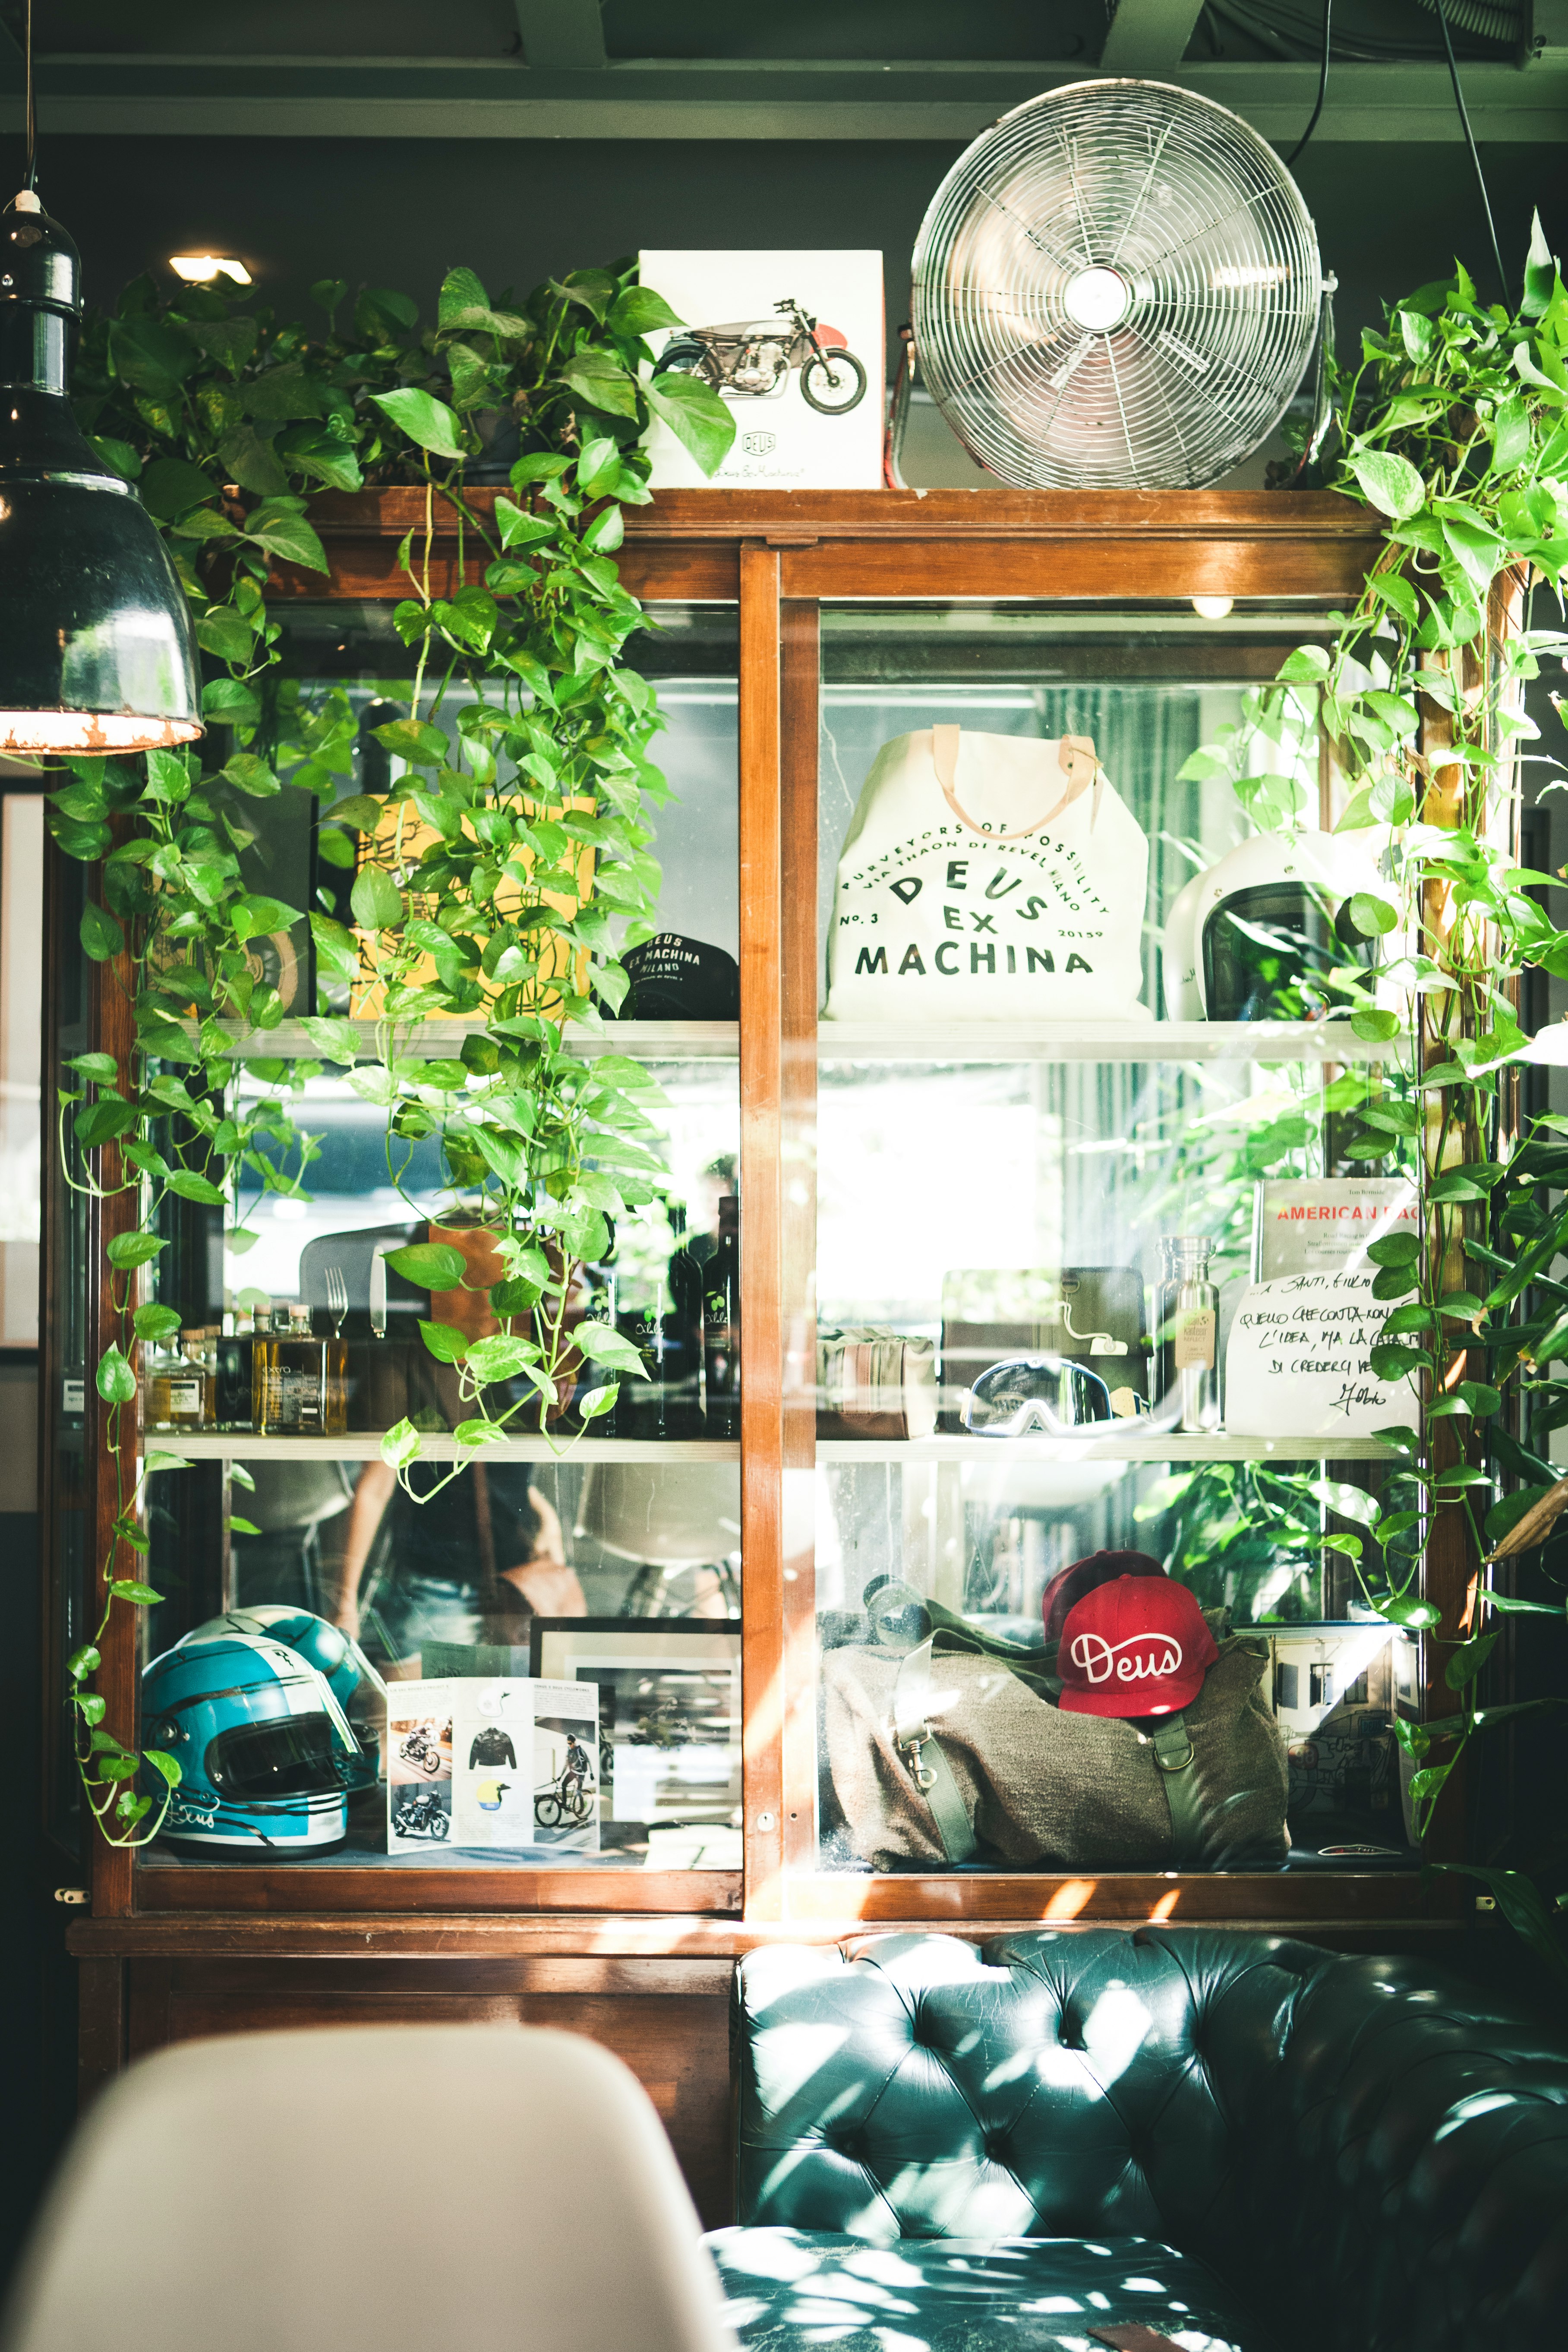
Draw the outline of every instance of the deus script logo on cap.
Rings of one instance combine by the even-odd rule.
[[[1190,1590],[1162,1577],[1123,1576],[1087,1592],[1067,1614],[1057,1664],[1062,1679],[1062,1709],[1123,1718],[1170,1713],[1189,1704],[1200,1692],[1206,1670],[1218,1655],[1215,1643]]]

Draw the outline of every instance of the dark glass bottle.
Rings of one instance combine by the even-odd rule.
[[[697,1438],[703,1434],[700,1387],[703,1360],[704,1265],[686,1239],[684,1210],[672,1205],[670,1218],[679,1244],[668,1259],[666,1278],[668,1303],[663,1318],[663,1374],[666,1434],[672,1437]]]
[[[646,1378],[629,1377],[622,1382],[616,1412],[616,1435],[641,1441],[661,1440],[666,1437],[663,1378],[664,1337],[662,1317],[657,1289],[648,1289],[634,1305],[622,1305],[616,1318],[616,1329],[637,1349]]]
[[[735,1439],[740,1436],[742,1353],[738,1195],[726,1194],[719,1201],[719,1246],[702,1266],[703,1370],[705,1427],[709,1438]]]

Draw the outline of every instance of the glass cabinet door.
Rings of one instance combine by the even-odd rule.
[[[421,1286],[389,1258],[414,1244],[458,1246],[477,1285],[499,1280],[478,1194],[444,1160],[438,1114],[422,1137],[390,1137],[376,1055],[419,1055],[437,1091],[458,1066],[473,1024],[437,1021],[388,1038],[368,992],[315,971],[306,925],[258,943],[258,973],[282,998],[282,1024],[242,1048],[229,1108],[281,1105],[313,1141],[298,1192],[268,1191],[253,1168],[233,1215],[180,1202],[151,1295],[175,1307],[205,1371],[143,1378],[145,1441],[188,1457],[191,1468],[153,1480],[148,1661],[214,1622],[310,1645],[315,1619],[356,1645],[329,1676],[347,1723],[283,1739],[274,1728],[235,1739],[233,1809],[176,1815],[142,1860],[146,1872],[262,1859],[376,1866],[737,1871],[741,1846],[736,629],[733,605],[654,605],[626,659],[656,685],[665,730],[653,750],[670,797],[647,813],[662,876],[658,937],[624,1015],[568,1032],[587,1075],[608,1055],[647,1115],[657,1197],[612,1223],[565,1304],[572,1328],[610,1321],[635,1345],[647,1378],[625,1381],[612,1412],[591,1402],[605,1378],[584,1352],[547,1419],[525,1407],[476,1462],[452,1433],[468,1413],[454,1366],[426,1346],[420,1326],[482,1339],[495,1317]],[[288,610],[275,721],[284,792],[260,806],[252,887],[349,923],[353,867],[332,810],[353,796],[385,793],[397,769],[374,730],[407,711],[407,656],[382,606],[332,604]],[[359,1067],[323,1066],[299,1020],[313,1012],[363,1022],[366,1054]],[[525,1734],[507,1710],[522,1678],[539,1676],[597,1695],[580,1715],[567,1694]],[[402,1422],[418,1433],[419,1456],[398,1475],[382,1455],[384,1433]],[[486,1409],[503,1414],[531,1391],[498,1381]]]
[[[820,608],[816,1319],[816,1869],[829,1873],[1073,1872],[1413,1866],[1393,1721],[1416,1685],[1408,1645],[1368,1606],[1363,1504],[1392,1457],[1373,1435],[1331,1436],[1332,1418],[1297,1431],[1226,1386],[1226,1366],[1254,1362],[1232,1329],[1255,1270],[1261,1184],[1267,1202],[1342,1202],[1319,1180],[1343,1180],[1370,1215],[1396,1216],[1412,1146],[1357,1113],[1405,1098],[1408,1081],[1347,1017],[1375,986],[1365,940],[1337,918],[1345,893],[1307,877],[1259,832],[1205,746],[1242,725],[1314,613],[1251,603],[1207,618],[1190,606],[856,605]],[[1255,811],[1290,817],[1332,866],[1333,775],[1307,698],[1279,709],[1247,756]],[[1224,905],[1199,881],[1234,854]]]

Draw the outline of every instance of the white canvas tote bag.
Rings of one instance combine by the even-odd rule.
[[[839,863],[828,949],[828,996],[823,1018],[864,1021],[1149,1019],[1140,999],[1148,840],[1099,766],[1093,743],[1085,738],[1036,739],[985,734],[941,726],[899,738],[880,749],[859,797]]]

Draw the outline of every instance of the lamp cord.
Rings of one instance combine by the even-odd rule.
[[[37,174],[37,123],[34,88],[33,61],[33,0],[26,0],[25,28],[25,64],[26,95],[25,128],[26,158],[25,186],[29,191],[35,190]]]
[[[1508,278],[1502,266],[1495,226],[1484,173],[1468,115],[1452,46],[1444,0],[1432,0],[1440,26],[1453,91],[1464,137],[1474,170],[1484,213],[1500,292],[1505,308],[1509,300]]]
[[[1325,100],[1330,64],[1331,13],[1332,0],[1324,0],[1320,76],[1316,104],[1305,131],[1295,148],[1286,161],[1286,169],[1291,169],[1310,141],[1321,117]]]

